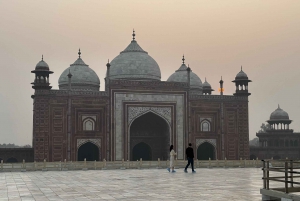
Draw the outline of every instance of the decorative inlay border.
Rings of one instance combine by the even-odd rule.
[[[168,122],[170,125],[171,121],[171,107],[135,107],[132,106],[128,107],[128,124],[130,124],[134,119],[142,114],[144,114],[150,111],[151,111],[160,115],[165,118]]]
[[[222,95],[191,95],[189,96],[190,100],[202,99],[215,100],[221,100],[225,101],[234,100],[248,100],[248,97],[246,96],[240,96],[226,95],[220,96]]]
[[[202,143],[207,142],[211,144],[216,148],[216,139],[196,139],[196,146],[198,149],[198,145],[199,147]]]
[[[103,91],[99,91],[81,90],[70,90],[72,91],[66,90],[36,90],[35,93],[35,95],[67,95],[84,95],[101,96],[108,96],[108,92]]]
[[[86,143],[86,142],[90,142],[94,144],[100,148],[101,148],[101,139],[77,139],[77,149],[82,145]]]
[[[174,142],[177,148],[177,155],[178,159],[184,159],[185,126],[185,107],[184,102],[185,94],[167,94],[145,93],[121,92],[117,92],[113,94],[114,105],[112,106],[114,109],[114,113],[112,121],[114,122],[114,135],[115,139],[113,143],[114,143],[114,154],[115,160],[121,160],[124,156],[124,144],[125,140],[123,137],[125,125],[129,122],[128,121],[124,122],[124,112],[123,102],[127,102],[129,101],[134,103],[135,101],[144,102],[162,103],[165,102],[176,104],[174,110],[175,108],[175,114],[176,122],[175,124],[176,128],[176,132],[175,134],[176,138],[176,142]],[[128,117],[127,110],[125,115]],[[125,154],[129,153],[127,149]]]

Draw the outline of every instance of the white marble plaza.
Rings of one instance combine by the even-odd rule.
[[[189,173],[184,173],[182,169],[177,169],[177,173],[170,173],[163,169],[99,170],[77,171],[52,171],[20,172],[0,172],[0,201],[5,200],[155,200],[159,201],[164,200],[199,200],[204,201],[208,200],[215,201],[225,200],[231,201],[235,200],[242,201],[246,200],[253,201],[262,199],[259,191],[262,186],[262,172],[261,168],[216,168],[210,169],[198,168],[197,173],[193,174],[189,168]]]

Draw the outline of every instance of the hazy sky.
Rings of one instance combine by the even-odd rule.
[[[219,81],[222,74],[224,82],[225,94],[233,94],[235,90],[233,81],[242,64],[244,71],[253,82],[249,84],[249,90],[252,94],[249,98],[249,111],[250,139],[254,137],[263,122],[269,119],[271,113],[276,109],[278,104],[288,113],[293,122],[290,127],[296,131],[300,131],[300,6],[300,1],[289,1],[275,0],[265,1],[217,0],[197,1],[155,0],[93,1],[80,0],[18,1],[0,0],[0,59],[1,63],[0,84],[0,143],[31,144],[32,138],[32,101],[30,97],[34,92],[30,84],[35,77],[30,71],[34,69],[43,54],[46,61],[54,73],[50,76],[50,81],[54,89],[58,88],[58,78],[63,71],[77,59],[78,48],[81,48],[83,60],[97,73],[101,81],[101,90],[104,90],[104,81],[107,59],[113,60],[131,41],[132,28],[136,29],[136,39],[142,48],[146,51],[156,60],[160,67],[163,81],[167,79],[172,73],[180,67],[182,54],[185,54],[186,62],[197,75],[204,81],[205,77],[215,90],[214,94],[218,94]]]

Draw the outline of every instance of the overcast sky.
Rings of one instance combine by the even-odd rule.
[[[58,79],[61,73],[78,58],[77,50],[80,46],[83,60],[98,74],[101,81],[101,90],[104,90],[104,80],[107,60],[116,57],[130,42],[133,27],[136,32],[136,39],[142,48],[152,56],[160,66],[163,82],[167,79],[172,73],[180,67],[183,53],[192,70],[204,81],[205,77],[215,90],[214,94],[218,94],[219,80],[223,75],[225,94],[230,95],[235,92],[235,87],[232,81],[243,64],[243,70],[253,82],[249,86],[249,90],[252,94],[249,98],[249,117],[250,139],[254,138],[262,123],[269,119],[271,113],[276,109],[278,104],[288,113],[293,122],[290,127],[296,131],[300,131],[300,30],[300,1],[291,1],[273,0],[268,1],[214,0],[201,1],[151,0],[128,0],[124,1],[98,0],[72,0],[67,1],[55,0],[44,1],[28,0],[0,0],[0,59],[1,63],[0,84],[0,143],[31,144],[32,140],[32,101],[30,97],[34,92],[30,84],[35,77],[30,71],[34,69],[43,54],[46,61],[54,73],[49,79],[54,90],[58,88]]]

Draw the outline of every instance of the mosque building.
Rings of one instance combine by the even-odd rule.
[[[84,62],[79,51],[77,60],[63,71],[58,81],[59,89],[52,89],[49,80],[52,73],[47,63],[42,59],[31,72],[35,74],[35,78],[32,84],[34,89],[33,102],[33,139],[34,161],[61,161],[65,159],[69,161],[92,160],[101,160],[105,159],[109,161],[132,160],[159,160],[167,160],[169,156],[169,146],[173,144],[179,160],[186,159],[185,151],[190,141],[195,151],[195,158],[200,160],[215,159],[249,159],[249,131],[248,108],[248,83],[252,82],[242,70],[238,73],[233,81],[236,87],[234,95],[223,95],[223,80],[220,81],[220,92],[217,96],[212,94],[213,90],[207,80],[203,84],[199,77],[187,66],[183,57],[179,68],[174,67],[174,73],[165,81],[161,81],[161,74],[159,65],[137,42],[133,32],[133,38],[129,45],[110,62],[106,64],[105,91],[100,91],[100,79],[92,68]]]
[[[299,144],[300,140],[300,132],[294,132],[294,130],[289,128],[290,123],[291,124],[292,120],[290,120],[287,112],[280,108],[279,104],[277,109],[271,113],[270,118],[267,122],[268,122],[268,126],[266,130],[262,131],[256,133],[256,135],[259,139],[259,147],[250,147],[250,159],[256,159],[254,158],[265,159],[286,159],[286,158],[290,159],[299,160],[300,156]]]

